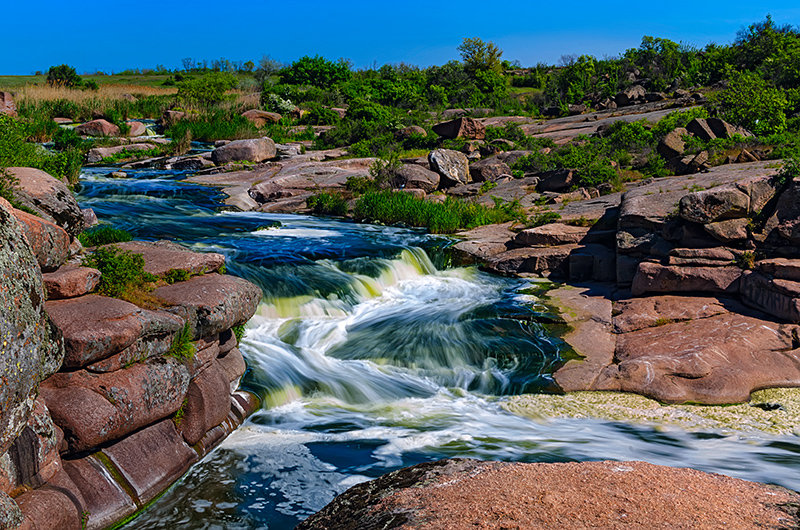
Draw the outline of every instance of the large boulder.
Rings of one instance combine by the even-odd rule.
[[[434,125],[432,128],[435,133],[444,138],[450,139],[461,138],[477,140],[481,140],[485,138],[486,130],[484,124],[470,117],[461,117],[456,119]]]
[[[668,133],[659,143],[657,147],[657,150],[660,155],[669,161],[678,157],[682,156],[685,150],[685,142],[683,137],[688,134],[687,128],[677,128]]]
[[[134,364],[128,368],[106,373],[96,374],[83,370],[55,374],[42,383],[40,390],[55,423],[63,430],[71,452],[77,452],[87,450],[117,439],[176,412],[183,403],[190,381],[190,376],[187,367],[173,358],[164,357],[144,363]]]
[[[53,300],[73,298],[85,295],[89,293],[96,288],[99,283],[101,275],[99,270],[91,268],[68,264],[60,268],[54,272],[43,274],[43,280],[46,288],[48,300]]]
[[[124,357],[123,362],[132,362],[167,351],[175,334],[185,325],[182,319],[164,311],[149,311],[122,300],[95,295],[88,295],[77,298],[48,301],[46,305],[49,314],[64,336],[66,352],[63,365],[68,368],[79,368],[120,354]]]
[[[143,136],[147,134],[147,130],[145,124],[139,121],[127,121],[126,123],[129,128],[128,136],[133,137]]]
[[[11,93],[4,91],[0,91],[0,114],[5,114],[11,116],[17,116],[17,113],[15,103]]]
[[[709,223],[744,217],[748,214],[750,202],[748,195],[732,185],[727,185],[688,194],[681,199],[679,204],[681,217],[687,221],[699,223]]]
[[[24,235],[21,227],[7,204],[0,200],[0,338],[0,372],[2,379],[0,386],[0,455],[4,452],[25,426],[28,414],[33,406],[38,383],[60,368],[63,356],[63,344],[59,332],[52,324],[45,310],[45,298],[37,260]]]
[[[664,265],[657,263],[643,262],[640,263],[631,287],[632,295],[637,296],[649,292],[669,293],[678,292],[737,293],[739,286],[739,279],[742,274],[742,270],[734,266],[712,266],[708,267]]]
[[[120,128],[104,119],[97,119],[82,124],[75,127],[75,131],[79,134],[87,136],[93,136],[97,137],[108,136],[119,136],[120,132]]]
[[[328,529],[426,528],[432,530],[457,529],[640,528],[783,528],[795,519],[793,508],[800,500],[800,495],[789,490],[695,470],[659,466],[642,462],[503,463],[460,459],[424,463],[389,473],[377,479],[354,486],[297,526],[297,530]]]
[[[578,183],[577,172],[572,169],[557,169],[542,173],[537,188],[539,191],[562,192],[569,189]]]
[[[615,102],[619,107],[630,105],[644,101],[646,97],[646,90],[640,85],[633,85],[618,93],[615,97]]]
[[[70,237],[62,228],[40,217],[12,208],[11,211],[18,221],[25,237],[38,262],[39,266],[43,272],[51,272],[56,270],[65,263],[69,255]]]
[[[61,227],[73,238],[83,231],[85,222],[83,213],[73,195],[64,183],[39,169],[23,167],[12,167],[7,169],[18,181],[14,194],[17,201],[29,208],[41,217]]]
[[[471,183],[471,177],[469,171],[469,161],[463,153],[448,149],[437,149],[429,152],[428,159],[431,169],[441,176],[440,187],[446,188]]]
[[[212,336],[220,333],[236,325],[247,322],[255,312],[262,297],[261,289],[248,281],[228,275],[206,274],[189,280],[158,288],[152,294],[160,300],[173,312],[190,323],[195,339]]]
[[[435,191],[438,187],[440,182],[440,177],[438,173],[429,170],[417,164],[403,164],[395,173],[391,183],[394,188],[407,189],[420,189],[428,193]]]
[[[272,139],[265,137],[256,139],[236,140],[215,149],[212,153],[212,159],[215,164],[222,165],[236,161],[246,161],[256,163],[275,158],[277,154],[277,150]]]
[[[511,168],[504,162],[495,157],[484,159],[472,163],[469,168],[470,174],[473,182],[477,182],[494,181],[498,179],[502,176],[511,176]]]
[[[259,128],[263,127],[268,124],[274,123],[278,123],[282,118],[281,114],[272,112],[269,112],[257,109],[252,109],[242,113],[242,116]]]
[[[726,313],[696,320],[668,323],[618,335],[614,363],[603,370],[591,386],[592,390],[606,390],[634,392],[668,403],[680,403],[727,404],[747,401],[754,390],[766,388],[800,385],[800,366],[797,362],[798,350],[794,349],[794,325],[774,323],[761,318],[735,313]]]

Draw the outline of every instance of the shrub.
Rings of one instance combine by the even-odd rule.
[[[58,66],[51,66],[48,71],[47,78],[48,85],[56,87],[74,88],[81,86],[82,80],[74,68],[66,64],[63,64]]]
[[[80,149],[70,147],[61,152],[52,153],[40,146],[27,141],[27,133],[26,124],[22,121],[0,113],[0,167],[32,167],[40,169],[58,178],[63,177],[73,184],[77,182],[84,156]]]
[[[237,79],[233,74],[226,72],[210,72],[198,78],[192,79],[187,79],[178,83],[178,99],[206,106],[223,101],[226,97],[225,92],[236,87],[238,83]]]
[[[133,238],[131,234],[124,230],[115,228],[109,225],[100,225],[89,229],[78,235],[78,239],[84,247],[89,247],[105,245],[114,243],[131,241]]]
[[[729,85],[726,89],[709,97],[709,106],[711,110],[724,120],[744,127],[757,135],[780,133],[786,129],[786,112],[788,108],[788,103],[784,93],[770,85],[755,73],[749,72],[733,73]]]
[[[695,107],[688,110],[673,112],[664,117],[653,127],[651,131],[654,137],[658,139],[663,138],[667,134],[676,128],[680,127],[684,127],[695,118],[709,118],[709,111],[704,107]]]
[[[302,57],[293,63],[283,72],[282,77],[283,82],[296,85],[310,85],[322,88],[326,88],[349,79],[352,74],[348,64],[343,60],[333,62],[318,55],[313,57],[307,56]]]
[[[246,328],[244,324],[239,324],[232,327],[232,330],[237,340],[237,343],[241,341],[245,334]]]
[[[155,277],[144,271],[145,262],[142,254],[137,254],[114,247],[99,247],[88,257],[84,261],[84,265],[98,269],[102,273],[98,289],[99,293],[113,297],[123,297],[133,289],[143,289],[147,283],[155,281]]]
[[[317,215],[322,215],[345,216],[348,211],[347,202],[341,194],[334,192],[322,192],[308,198],[306,202],[308,207]]]
[[[531,228],[553,223],[561,219],[561,215],[553,211],[548,210],[541,212],[537,213],[531,216],[526,223],[526,227]]]
[[[172,284],[185,281],[189,279],[191,275],[187,270],[181,269],[171,269],[167,271],[164,277],[165,281],[169,284]]]

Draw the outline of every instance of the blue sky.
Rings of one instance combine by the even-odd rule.
[[[306,54],[349,58],[359,68],[403,61],[424,66],[459,58],[456,48],[464,37],[478,37],[498,43],[506,59],[520,61],[523,65],[558,61],[561,55],[588,53],[598,57],[611,56],[638,45],[645,34],[701,46],[709,42],[726,43],[733,41],[738,30],[771,14],[777,23],[800,25],[800,6],[797,1],[758,2],[741,0],[694,2],[622,2],[615,4],[595,1],[500,2],[463,0],[459,2],[408,1],[260,1],[242,2],[197,0],[193,2],[138,0],[74,1],[31,0],[4,5],[0,44],[0,74],[26,74],[66,62],[82,73],[96,70],[111,71],[162,64],[170,68],[179,67],[184,57],[257,61],[264,54],[286,63]]]

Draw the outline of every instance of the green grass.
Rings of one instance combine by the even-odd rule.
[[[341,217],[347,215],[348,211],[348,207],[347,202],[341,194],[334,192],[322,192],[308,198],[306,202],[308,207],[317,215],[328,215]]]
[[[524,218],[521,207],[515,202],[509,203],[495,199],[495,205],[490,207],[470,201],[466,201],[451,197],[447,197],[444,202],[433,202],[417,198],[407,193],[390,191],[368,192],[357,201],[354,211],[355,218],[362,221],[404,225],[426,228],[433,233],[452,233],[462,229],[468,229],[484,225],[506,222],[512,220],[520,220]]]
[[[110,156],[104,158],[96,164],[101,165],[113,165],[131,159],[143,159],[159,157],[165,155],[165,149],[161,148],[152,148],[154,149],[138,150],[130,150],[124,149],[121,151]]]
[[[117,229],[109,225],[101,225],[89,229],[78,235],[78,239],[84,247],[90,247],[122,242],[131,241],[133,238],[131,234],[125,230]]]
[[[182,329],[175,336],[169,350],[165,355],[172,357],[182,362],[193,359],[197,349],[192,341],[192,331],[188,321]]]

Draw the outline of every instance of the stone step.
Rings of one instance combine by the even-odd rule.
[[[185,271],[192,275],[214,272],[218,271],[225,263],[225,257],[217,253],[200,253],[191,251],[180,245],[169,241],[161,241],[152,242],[136,241],[117,243],[110,245],[136,254],[142,254],[145,262],[145,272],[164,278],[171,270]]]
[[[78,297],[88,294],[94,290],[99,283],[101,275],[99,270],[92,268],[68,264],[53,272],[43,274],[43,279],[47,294],[48,300],[58,300]]]

